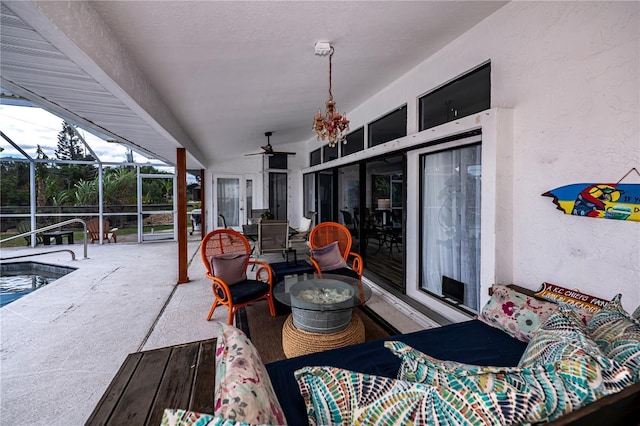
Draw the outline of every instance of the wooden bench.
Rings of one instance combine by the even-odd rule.
[[[214,413],[215,354],[216,346],[216,338],[158,349],[129,354],[87,421],[85,425],[159,425],[165,408],[181,408],[206,413]]]

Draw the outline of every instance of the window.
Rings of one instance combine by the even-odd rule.
[[[347,135],[346,140],[347,144],[342,144],[342,156],[344,156],[360,151],[364,150],[364,126]]]
[[[473,144],[435,153],[425,154],[420,157],[420,202],[422,207],[420,221],[420,288],[445,300],[478,313],[479,309],[481,226],[481,144]]]
[[[369,132],[369,148],[407,135],[407,107],[405,105],[371,123],[368,126]]]
[[[310,166],[314,166],[322,163],[322,155],[321,148],[318,148],[310,153]]]
[[[359,245],[360,203],[360,189],[359,172],[360,168],[358,164],[346,166],[338,168],[338,205],[339,213],[337,221],[346,226],[349,230],[352,236],[352,250],[359,253],[360,252]]]
[[[308,173],[303,176],[303,191],[304,189],[303,210],[305,212],[312,211],[316,211],[315,182],[316,182],[314,173]]]
[[[330,145],[326,145],[322,148],[323,150],[323,162],[325,162],[333,160],[338,158],[338,146],[337,144],[333,147],[328,146]]]
[[[488,63],[419,98],[419,127],[420,131],[460,118],[485,110],[490,108],[491,86],[491,70],[490,63]]]
[[[287,169],[288,167],[288,155],[284,154],[274,154],[268,156],[269,168],[270,169]]]
[[[333,221],[334,192],[333,183],[334,182],[332,170],[323,170],[318,173],[318,215],[319,222]]]

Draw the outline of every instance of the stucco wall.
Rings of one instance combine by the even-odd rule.
[[[512,2],[507,5],[371,99],[349,114],[355,129],[403,103],[408,103],[409,134],[416,131],[416,97],[487,60],[492,63],[492,107],[513,107],[513,178],[497,182],[505,193],[513,192],[513,231],[496,234],[496,243],[513,247],[512,282],[535,289],[544,281],[582,290],[604,298],[622,292],[624,306],[629,310],[640,304],[640,223],[581,218],[562,214],[543,193],[558,186],[582,182],[616,182],[631,168],[640,166],[639,101],[640,93],[639,42],[639,2]],[[640,184],[640,178],[636,174],[624,182]]]
[[[408,134],[416,133],[417,97],[487,60],[492,64],[492,107],[513,107],[513,146],[505,150],[511,156],[501,161],[512,161],[513,173],[498,177],[499,198],[514,209],[512,225],[505,230],[499,228],[495,235],[496,245],[512,247],[511,271],[500,275],[518,284],[532,289],[547,281],[606,298],[622,292],[624,305],[629,311],[640,304],[640,223],[575,217],[562,214],[543,193],[556,187],[578,182],[616,182],[631,168],[640,166],[639,99],[640,95],[639,38],[639,2],[512,2],[507,5],[353,111],[349,111],[352,129],[356,129],[402,104],[408,104]],[[301,193],[301,174],[294,168],[292,192]],[[301,199],[290,202],[291,213],[301,207]],[[640,177],[634,175],[624,182],[640,184]],[[310,151],[318,146],[316,140],[309,140],[307,146]]]

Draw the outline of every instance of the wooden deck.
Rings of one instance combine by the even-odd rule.
[[[206,413],[214,413],[214,395],[216,339],[207,340],[130,354],[126,359],[86,423],[88,425],[159,425],[165,408],[181,408]]]

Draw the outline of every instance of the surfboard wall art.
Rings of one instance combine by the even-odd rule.
[[[633,221],[640,221],[640,184],[602,183],[578,183],[555,188],[541,195],[551,197],[558,208],[566,214],[586,217],[610,219]]]

